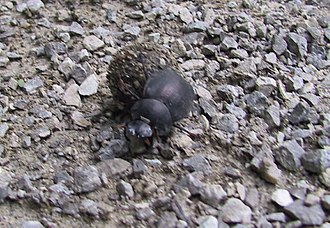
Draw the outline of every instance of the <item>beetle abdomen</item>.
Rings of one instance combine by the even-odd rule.
[[[155,71],[147,81],[144,89],[143,96],[146,98],[150,98],[158,100],[165,104],[169,110],[171,114],[172,120],[174,122],[181,119],[186,116],[187,116],[192,106],[194,97],[194,93],[192,88],[190,84],[189,84],[173,70],[170,68],[166,68],[156,72]]]

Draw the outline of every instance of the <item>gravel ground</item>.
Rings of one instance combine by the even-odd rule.
[[[206,227],[292,227],[311,226],[330,227],[330,50],[330,21],[328,0],[284,1],[246,0],[228,1],[224,0],[196,1],[157,0],[91,1],[38,0],[18,1],[12,0],[0,2],[0,227],[7,227]],[[136,42],[155,42],[173,54],[184,77],[193,87],[197,97],[190,115],[177,123],[170,136],[164,143],[168,147],[133,155],[124,134],[123,121],[110,110],[113,105],[111,91],[113,87],[106,78],[109,67],[118,50]]]

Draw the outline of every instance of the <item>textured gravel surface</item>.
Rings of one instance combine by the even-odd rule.
[[[284,1],[244,0],[230,1],[224,0],[194,1],[157,0],[147,1],[133,0],[115,1],[13,0],[0,2],[0,227],[7,227],[204,227],[273,227],[330,226],[330,21],[328,0]],[[132,152],[132,148],[124,135],[124,120],[115,113],[112,93],[116,87],[107,80],[107,73],[118,50],[123,50],[133,43],[154,42],[173,55],[184,78],[193,86],[196,96],[193,108],[188,117],[176,123],[169,137],[162,142],[163,147],[150,149],[138,154]]]

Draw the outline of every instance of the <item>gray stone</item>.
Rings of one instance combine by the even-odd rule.
[[[75,64],[72,68],[69,75],[79,84],[82,84],[86,79],[88,75],[87,70],[80,64]]]
[[[154,167],[159,167],[163,164],[162,163],[159,159],[144,159],[144,161],[145,161],[147,165]]]
[[[128,153],[129,151],[126,143],[122,140],[116,139],[114,139],[102,147],[100,149],[98,152],[98,156],[101,161],[109,159],[114,159],[112,158],[120,157]]]
[[[203,216],[198,218],[197,221],[197,222],[199,226],[197,227],[202,228],[218,228],[218,221],[216,217],[208,215],[209,216]]]
[[[186,31],[189,32],[203,32],[207,30],[209,26],[210,25],[206,22],[202,21],[195,21],[197,22],[193,22],[187,25],[189,26],[186,27]]]
[[[308,195],[307,193],[306,199],[305,197],[304,204],[307,206],[312,206],[320,203],[320,197],[310,193]]]
[[[71,117],[74,123],[75,124],[82,127],[87,127],[91,125],[91,122],[85,118],[84,114],[78,111],[74,111],[73,113],[72,111]]]
[[[176,57],[182,57],[187,56],[187,49],[185,45],[185,41],[184,43],[181,39],[175,39],[171,45],[171,49],[173,53]]]
[[[224,100],[230,103],[232,102],[241,95],[243,94],[243,90],[241,87],[229,85],[228,84],[224,84],[216,87],[217,93],[219,97],[222,100]]]
[[[103,47],[105,44],[104,42],[94,35],[89,35],[91,36],[86,36],[83,41],[83,43],[86,49],[90,51],[95,51]]]
[[[308,25],[306,29],[308,33],[311,37],[308,37],[307,40],[308,38],[309,42],[312,37],[312,40],[318,40],[322,39],[322,30],[317,27],[309,26]]]
[[[330,188],[330,168],[328,168],[320,174],[319,177],[320,182],[326,186],[326,187]]]
[[[21,226],[21,228],[44,228],[44,226],[38,221],[24,221]]]
[[[302,222],[299,220],[294,220],[296,221],[288,222],[285,224],[286,228],[295,228],[302,227]]]
[[[202,70],[205,66],[205,61],[200,59],[190,59],[192,60],[188,60],[182,63],[181,66],[185,71],[198,70]]]
[[[316,173],[320,173],[325,170],[325,169],[330,167],[330,150],[328,149],[317,149],[319,150],[311,151],[310,151],[304,154],[301,158],[302,165],[303,165],[305,169],[311,172]]]
[[[268,221],[273,222],[282,222],[282,223],[286,222],[286,217],[284,213],[282,212],[278,212],[276,213],[272,213],[265,216]]]
[[[43,81],[40,77],[36,76],[31,79],[30,79],[25,83],[23,87],[24,89],[27,93],[31,93],[43,86]]]
[[[263,217],[260,217],[259,221],[258,219],[257,227],[267,228],[271,228],[273,227],[272,223],[269,222],[266,218],[262,216]],[[246,226],[239,224],[233,227],[237,228],[243,228]]]
[[[314,132],[309,129],[298,129],[291,132],[291,137],[292,139],[296,139],[307,138],[312,137],[313,133]]]
[[[289,189],[290,194],[296,198],[297,199],[305,199],[305,198],[307,191],[306,187],[294,187]]]
[[[6,134],[9,128],[9,127],[7,123],[4,123],[0,124],[0,137],[4,137]]]
[[[212,96],[210,92],[208,92],[210,91],[201,86],[196,86],[195,88],[196,94],[200,97],[201,97],[205,98],[209,100],[212,99]]]
[[[70,41],[71,37],[69,33],[67,32],[62,32],[58,34],[58,36],[60,39],[62,41],[66,43]]]
[[[75,64],[69,57],[67,57],[59,64],[58,69],[61,73],[63,73],[67,81],[68,79],[69,81],[70,75],[71,77],[72,69],[76,66]]]
[[[4,188],[8,187],[8,186],[12,179],[10,172],[6,170],[1,167],[0,168],[0,188]]]
[[[144,18],[144,13],[140,10],[135,10],[137,11],[133,11],[126,14],[126,16],[133,19],[137,19],[139,20]]]
[[[132,168],[130,163],[122,159],[118,158],[114,158],[112,159],[108,159],[97,163],[97,168],[98,168],[100,172],[105,173],[106,177],[110,177],[121,174],[123,175],[128,174],[132,172]]]
[[[51,112],[46,110],[43,106],[35,105],[34,105],[32,109],[29,110],[30,113],[34,114],[34,116],[39,118],[44,119],[50,118],[52,117],[52,113]]]
[[[248,22],[250,21],[246,22],[245,22],[241,24],[237,24],[235,25],[238,32],[239,31],[240,31],[248,33],[251,37],[255,37],[256,35],[256,31],[255,27],[252,22]]]
[[[217,208],[224,199],[226,199],[227,195],[227,194],[223,189],[221,185],[213,185],[207,184],[209,185],[204,185],[201,189],[200,193],[201,197],[201,200],[205,203],[213,207]]]
[[[330,18],[329,15],[319,15],[317,18],[317,20],[319,24],[322,28],[326,28],[328,27],[330,22]]]
[[[286,90],[289,92],[296,91],[300,89],[304,86],[304,83],[302,78],[296,75],[292,77],[288,77],[286,84]]]
[[[211,168],[212,169],[209,163],[205,157],[201,155],[195,155],[195,156],[185,159],[184,159],[182,163],[184,168],[191,172],[196,171],[200,171],[206,173],[207,173],[211,172]]]
[[[225,36],[220,46],[220,49],[224,51],[228,51],[232,49],[236,49],[238,48],[238,44],[233,37],[227,36]]]
[[[242,183],[236,182],[235,184],[236,192],[238,193],[238,197],[243,201],[245,200],[246,196],[246,187],[241,184]]]
[[[284,189],[278,189],[272,193],[271,197],[272,201],[273,201],[277,204],[282,207],[285,207],[293,203],[293,200],[289,192],[290,191],[288,191]]]
[[[324,136],[326,135],[321,135],[320,137],[319,135],[318,142],[318,143],[321,148],[325,148],[330,146],[330,137]]]
[[[148,169],[146,165],[144,164],[142,160],[138,159],[133,159],[133,173],[135,177],[139,177],[147,173]]]
[[[190,206],[190,200],[188,199],[189,195],[190,194],[184,191],[181,191],[180,193],[175,196],[171,203],[171,207],[172,209],[175,213],[178,218],[186,222],[188,224],[184,227],[193,227],[192,217],[193,213],[193,212]]]
[[[226,132],[233,133],[237,132],[239,129],[239,125],[238,120],[235,115],[231,114],[224,114],[220,119],[218,125],[218,129],[219,129]]]
[[[138,36],[141,30],[139,26],[125,25],[123,28],[124,32],[126,36],[132,37],[134,38]]]
[[[29,10],[33,12],[37,12],[39,9],[44,7],[44,3],[40,0],[28,0],[26,3]]]
[[[262,115],[268,104],[268,100],[266,96],[262,93],[258,91],[254,91],[254,92],[245,96],[246,103],[249,110],[253,113],[258,115]]]
[[[224,174],[232,178],[241,178],[242,176],[239,170],[232,167],[228,167],[224,168]]]
[[[291,32],[286,36],[286,40],[288,45],[288,49],[293,53],[299,57],[297,58],[301,58],[305,56],[307,52],[307,42],[306,38],[298,34]]]
[[[319,102],[319,96],[316,95],[311,93],[306,93],[308,94],[304,94],[299,97],[303,98],[310,106],[316,106]]]
[[[188,174],[184,176],[179,180],[179,182],[174,186],[174,190],[177,192],[178,192],[183,188],[187,188],[189,191],[191,195],[195,195],[200,194],[203,187],[203,183],[197,178],[193,175],[192,174]]]
[[[226,104],[225,108],[226,108],[228,112],[234,115],[240,120],[245,118],[246,117],[246,113],[243,109],[239,107],[234,105],[235,104]]]
[[[260,92],[261,92],[266,96],[268,96],[272,94],[273,92],[277,87],[276,81],[272,78],[270,77],[266,77],[260,76],[262,77],[258,77],[256,81],[257,90]]]
[[[18,81],[13,78],[10,78],[8,82],[8,87],[13,90],[16,90],[18,86]]]
[[[160,33],[152,33],[148,34],[148,40],[154,42],[158,43],[158,42],[160,38]]]
[[[23,58],[23,56],[19,54],[18,54],[15,52],[7,52],[7,57],[11,60],[19,60]],[[1,62],[0,64],[1,66]]]
[[[213,9],[211,8],[206,8],[203,14],[204,21],[206,22],[210,25],[212,25],[217,17],[217,15]]]
[[[206,56],[214,56],[216,54],[217,50],[217,46],[215,45],[204,45],[202,49],[202,53]]]
[[[82,36],[85,32],[82,26],[78,23],[74,21],[73,21],[71,25],[70,26],[69,31],[73,34]]]
[[[325,38],[329,43],[330,39],[330,29],[324,29],[324,34]]]
[[[259,38],[263,38],[266,37],[267,33],[267,28],[265,24],[261,21],[257,21],[257,23],[255,25],[256,30],[256,34]]]
[[[267,157],[263,157],[260,163],[260,167],[258,170],[258,171],[263,179],[270,183],[275,184],[276,184],[280,183],[283,178],[282,173],[282,172],[277,166],[273,160],[273,159]]]
[[[210,78],[214,77],[220,68],[220,66],[219,62],[214,60],[211,60],[207,63],[209,64],[206,64],[205,68],[205,72],[207,77],[212,77]]]
[[[276,64],[277,62],[277,58],[275,53],[273,52],[271,52],[265,55],[265,61],[271,64]]]
[[[252,212],[250,208],[244,204],[241,200],[235,198],[231,198],[227,200],[227,201],[221,209],[220,216],[223,221],[229,223],[240,223],[247,224],[251,222],[251,220]]]
[[[88,166],[80,167],[75,168],[73,175],[74,181],[75,192],[80,193],[85,193],[94,191],[101,187],[102,183],[99,177],[99,173],[96,167],[91,165]]]
[[[278,35],[274,35],[272,39],[272,50],[279,56],[283,54],[287,49],[287,44],[284,38]]]
[[[31,192],[36,189],[32,186],[32,182],[31,182],[29,177],[25,174],[21,177],[20,178],[17,183],[17,187],[27,192]]]
[[[174,212],[164,211],[165,212],[161,214],[161,217],[157,223],[157,227],[160,228],[175,228],[178,220],[175,213]]]
[[[307,103],[303,102],[299,102],[293,109],[291,113],[289,114],[288,119],[290,123],[296,125],[302,123],[308,122],[309,118],[310,111],[310,107]]]
[[[288,206],[284,208],[286,214],[300,220],[301,221],[303,225],[310,226],[314,226],[321,225],[324,221],[326,219],[326,215],[322,209],[320,204],[315,205],[310,207],[305,206],[302,200],[296,200]]]
[[[79,215],[79,204],[75,203],[68,202],[64,204],[61,209],[63,210],[61,211],[63,214],[70,215],[76,217],[80,216]]]
[[[233,8],[237,8],[238,5],[237,2],[233,1],[229,1],[227,4],[228,8],[235,9]]]
[[[204,112],[207,117],[211,118],[211,121],[215,121],[217,118],[219,113],[217,109],[216,104],[213,100],[208,100],[204,98],[200,98],[199,101],[200,106]]]
[[[87,49],[81,49],[78,55],[78,61],[87,61],[90,56],[90,54]]]
[[[120,180],[120,181],[117,185],[116,187],[117,191],[119,194],[119,195],[126,196],[130,198],[133,198],[134,196],[134,192],[133,188],[131,184],[122,180]]]
[[[86,214],[94,217],[98,217],[100,212],[100,211],[98,207],[96,202],[92,200],[88,199],[85,199],[81,201],[79,208],[80,213]]]
[[[18,3],[16,6],[16,11],[20,13],[24,12],[27,8],[27,4],[25,3]]]
[[[107,16],[108,21],[112,22],[116,22],[117,20],[117,15],[116,10],[112,9],[107,9],[106,14],[106,18]]]
[[[51,59],[55,54],[65,54],[67,51],[67,47],[65,43],[61,42],[51,42],[46,44],[45,43],[44,50],[46,56]]]
[[[181,20],[187,24],[191,24],[189,23],[193,22],[193,17],[189,10],[185,7],[182,7],[179,12],[179,16]]]
[[[53,179],[54,181],[54,183],[64,183],[68,185],[74,181],[73,177],[71,177],[67,171],[61,171],[57,173],[56,173]]]
[[[10,61],[8,57],[6,56],[0,56],[0,67],[5,67],[8,63]]]
[[[9,194],[8,190],[9,192],[9,188],[7,187],[0,187],[0,203],[3,203],[6,198],[7,198]]]
[[[97,93],[98,87],[98,81],[95,74],[92,74],[85,79],[80,86],[78,91],[80,95],[87,96],[93,95],[93,94]]]
[[[1,144],[0,145],[0,158],[2,156],[5,150],[4,146]]]
[[[137,219],[142,220],[146,220],[155,215],[155,212],[148,206],[141,208],[136,208],[136,215]]]
[[[234,58],[238,58],[242,60],[247,59],[249,56],[248,52],[246,50],[242,49],[232,49],[230,52],[230,56]]]
[[[248,188],[244,202],[246,204],[251,208],[256,208],[259,204],[259,193],[257,189],[255,188]]]
[[[280,114],[280,108],[278,106],[272,105],[270,106],[269,106],[265,113],[264,118],[267,124],[271,127],[279,127],[281,123]]]
[[[322,205],[325,210],[330,211],[330,195],[324,195],[321,199],[321,201]]]
[[[285,168],[288,170],[293,171],[297,170],[300,166],[301,164],[300,159],[305,152],[303,148],[298,144],[296,140],[287,140],[289,141],[284,141],[277,151],[276,150],[276,155],[275,157],[278,162]]]
[[[81,105],[81,99],[79,93],[78,94],[79,86],[76,84],[71,84],[66,90],[63,96],[63,100],[66,105],[80,107]]]

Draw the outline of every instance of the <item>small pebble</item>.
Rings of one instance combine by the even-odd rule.
[[[283,207],[285,207],[293,203],[293,200],[289,192],[290,191],[288,191],[284,189],[278,189],[272,193],[271,197],[272,201],[273,201],[277,204]]]

